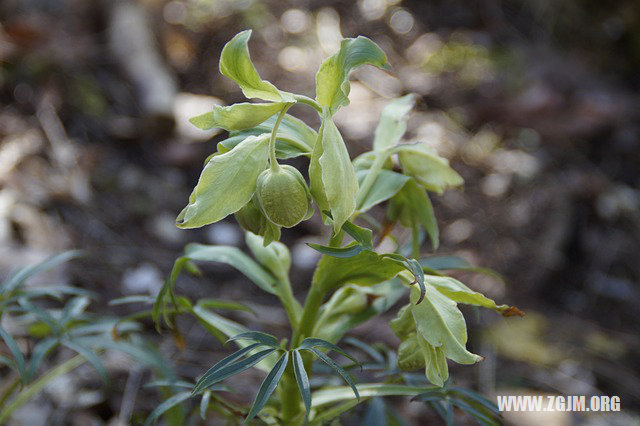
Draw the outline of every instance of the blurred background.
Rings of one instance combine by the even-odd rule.
[[[619,395],[623,412],[606,414],[550,413],[506,413],[509,424],[590,425],[638,424],[640,402],[640,348],[640,107],[640,4],[635,0],[367,0],[349,1],[313,0],[3,0],[0,4],[0,275],[71,247],[85,250],[86,256],[57,271],[56,279],[100,293],[97,311],[122,315],[132,311],[106,305],[111,298],[157,292],[186,242],[244,246],[243,235],[232,218],[198,230],[178,230],[174,218],[185,205],[206,158],[225,135],[197,130],[186,119],[209,110],[213,103],[228,104],[242,100],[242,93],[216,70],[222,45],[238,32],[252,27],[251,54],[262,77],[284,90],[314,96],[315,73],[322,60],[336,49],[341,38],[365,35],[383,47],[393,68],[389,73],[366,66],[352,75],[351,103],[335,117],[353,156],[368,150],[381,108],[392,98],[413,91],[420,102],[410,120],[406,139],[432,142],[465,178],[465,188],[433,198],[443,241],[439,254],[454,254],[501,273],[505,282],[482,275],[458,275],[472,288],[527,312],[524,318],[501,318],[489,312],[464,311],[470,327],[470,349],[486,358],[475,366],[450,365],[455,383],[489,394]],[[16,424],[113,424],[122,403],[119,389],[134,367],[113,359],[115,382],[110,389],[102,389],[91,371],[50,390],[15,415]],[[273,298],[257,294],[241,275],[221,265],[206,265],[204,278],[182,277],[179,293],[248,302],[258,315],[230,314],[238,321],[284,335],[287,321]],[[186,377],[196,377],[227,350],[190,320],[180,324],[187,350],[148,328],[148,334]],[[294,292],[303,295],[317,256],[304,242],[325,240],[317,216],[293,230],[283,230],[283,241],[292,246]],[[365,341],[381,341],[393,348],[399,343],[382,318],[359,327],[353,335]],[[441,424],[439,419],[420,404],[398,398],[396,408],[409,424]],[[158,404],[158,394],[141,390],[136,409],[147,412]],[[234,382],[237,388],[256,387],[261,373],[245,373]],[[315,126],[319,122],[306,108],[294,107],[291,112]],[[93,399],[72,397],[85,388],[93,389]],[[237,402],[250,401],[251,395],[238,394]]]

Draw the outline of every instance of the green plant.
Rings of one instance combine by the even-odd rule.
[[[121,319],[97,315],[87,311],[91,301],[96,295],[80,288],[63,285],[46,284],[39,286],[27,285],[30,278],[42,272],[55,267],[78,256],[79,251],[70,251],[53,256],[38,264],[19,269],[0,284],[0,425],[8,421],[14,412],[34,397],[56,378],[69,373],[87,362],[93,366],[105,384],[109,384],[109,377],[100,355],[107,350],[120,351],[153,370],[155,376],[175,382],[176,377],[171,366],[153,347],[138,336],[140,325],[128,318]],[[53,363],[59,348],[65,348],[76,355],[57,364]],[[172,424],[181,424],[182,414],[178,409],[170,413]],[[173,386],[163,394],[168,397],[176,392]],[[12,329],[4,329],[3,322],[10,325]]]
[[[217,151],[208,158],[198,182],[176,222],[180,228],[196,228],[211,224],[233,214],[246,231],[246,242],[253,258],[234,247],[188,244],[156,299],[153,315],[159,328],[161,317],[170,328],[174,327],[173,315],[190,312],[216,336],[234,342],[240,348],[203,373],[191,390],[162,407],[166,408],[200,394],[203,417],[210,405],[231,418],[245,417],[244,423],[271,424],[323,424],[372,396],[409,395],[431,403],[450,422],[455,405],[484,423],[496,423],[493,406],[477,394],[449,386],[447,359],[467,365],[482,359],[466,349],[466,322],[456,304],[461,303],[485,307],[507,315],[520,312],[513,308],[495,303],[442,271],[472,267],[456,257],[421,257],[420,248],[426,234],[434,250],[438,247],[438,227],[427,191],[440,194],[447,188],[462,185],[462,178],[427,143],[402,143],[407,117],[414,104],[413,94],[398,98],[385,107],[375,132],[372,150],[352,160],[332,116],[348,102],[350,72],[366,64],[388,69],[386,54],[368,38],[343,39],[339,51],[322,63],[316,77],[316,99],[286,92],[261,79],[250,58],[247,46],[251,31],[243,31],[226,44],[221,54],[220,72],[235,81],[247,97],[268,101],[220,106],[191,120],[199,129],[220,128],[229,131],[229,137],[217,144]],[[291,337],[280,339],[263,332],[253,331],[210,311],[201,300],[195,304],[174,294],[175,281],[184,268],[197,273],[197,261],[223,262],[237,268],[262,290],[278,297],[286,312],[291,326]],[[356,362],[352,356],[336,345],[352,328],[384,312],[405,296],[409,290],[409,298],[390,325],[402,342],[397,351],[397,361],[384,368],[383,382],[356,385],[348,370],[326,354],[331,351]],[[279,241],[281,228],[294,226],[312,215],[311,201],[315,202],[325,224],[332,230],[328,245],[308,244],[321,253],[304,305],[294,297],[289,279],[290,257],[287,247]],[[268,372],[250,408],[232,407],[215,389],[224,380],[253,366]],[[322,362],[344,379],[348,387],[311,390],[312,360]],[[410,229],[412,237],[409,247],[399,245],[394,253],[379,253],[374,243],[374,230],[379,240],[392,237],[394,225]],[[286,112],[297,103],[312,107],[322,120],[318,132]],[[310,189],[298,170],[278,162],[295,157],[309,157]],[[366,211],[386,202],[386,221],[381,226]],[[416,385],[402,371],[423,369],[432,386],[423,381]],[[373,230],[353,223],[362,217]]]

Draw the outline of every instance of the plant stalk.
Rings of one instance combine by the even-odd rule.
[[[271,133],[269,145],[270,153],[270,164],[272,172],[279,172],[280,167],[277,161],[275,148],[277,136],[277,131],[281,122],[287,111],[293,104],[286,104],[280,112],[277,118]]]

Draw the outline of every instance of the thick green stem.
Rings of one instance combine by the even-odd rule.
[[[286,104],[280,112],[277,118],[271,133],[269,145],[270,153],[270,162],[271,170],[275,172],[279,171],[279,165],[276,158],[276,148],[275,150],[277,131],[281,122],[287,111],[293,104]]]
[[[313,107],[317,112],[322,113],[322,107],[314,100],[306,96],[302,95],[294,95],[294,99],[295,98],[297,102]]]
[[[302,308],[299,302],[295,298],[293,294],[290,282],[288,277],[282,277],[282,280],[280,281],[283,291],[278,294],[281,303],[285,309],[292,329],[293,330],[297,329],[300,319]]]

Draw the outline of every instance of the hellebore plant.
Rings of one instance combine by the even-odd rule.
[[[441,271],[470,268],[468,264],[456,257],[420,257],[421,240],[427,235],[434,250],[438,247],[438,229],[428,192],[441,194],[445,189],[463,184],[461,176],[426,143],[400,143],[414,102],[413,94],[393,100],[384,109],[374,135],[372,150],[352,160],[332,116],[349,102],[349,74],[362,64],[388,69],[386,54],[365,36],[343,40],[338,51],[322,63],[316,76],[316,99],[283,91],[260,77],[250,58],[248,46],[251,31],[241,32],[225,45],[220,56],[220,72],[237,83],[246,97],[266,101],[220,106],[190,120],[200,129],[223,128],[230,136],[217,144],[217,151],[208,158],[198,182],[176,222],[179,228],[196,228],[215,223],[232,214],[246,232],[246,242],[253,258],[234,247],[188,244],[154,304],[154,317],[159,328],[161,318],[173,329],[175,312],[191,312],[214,336],[234,342],[240,348],[208,369],[191,388],[163,404],[163,409],[200,394],[203,417],[214,400],[219,404],[216,411],[244,417],[244,423],[269,424],[322,424],[374,396],[409,395],[429,402],[449,420],[455,405],[485,423],[496,423],[492,405],[474,392],[448,386],[447,358],[461,364],[474,364],[482,358],[466,349],[467,327],[457,303],[482,306],[510,316],[519,310],[496,303]],[[222,262],[235,267],[264,291],[278,297],[288,316],[292,335],[284,340],[262,332],[252,331],[211,311],[207,301],[192,302],[174,294],[174,285],[182,269],[197,271],[194,261]],[[397,365],[388,366],[383,382],[357,385],[345,368],[326,354],[332,351],[356,362],[355,358],[336,345],[352,328],[390,309],[403,298],[406,302],[390,325],[401,341],[397,351]],[[289,276],[291,260],[288,248],[279,241],[282,227],[290,228],[313,216],[313,203],[332,233],[327,245],[308,244],[321,253],[303,306],[293,294]],[[253,366],[268,372],[250,409],[236,407],[219,396],[220,382]],[[412,237],[410,248],[383,254],[376,249],[373,230],[354,224],[357,218],[366,218],[380,240],[391,239],[394,226],[409,228]],[[321,361],[340,375],[349,387],[315,389],[310,379],[313,360]],[[314,109],[322,120],[318,132],[286,112],[298,102]],[[309,187],[298,169],[278,162],[300,156],[309,158]],[[385,202],[387,218],[381,225],[365,212]],[[427,381],[414,387],[404,371],[424,369]],[[378,361],[384,358],[371,345],[347,339]],[[396,359],[389,351],[388,360]]]

